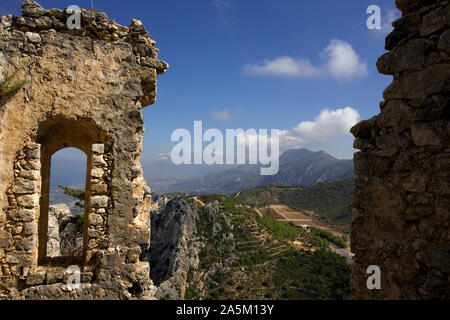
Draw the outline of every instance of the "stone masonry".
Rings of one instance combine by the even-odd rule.
[[[155,103],[157,74],[163,74],[169,65],[158,59],[158,50],[141,22],[133,19],[129,27],[118,25],[103,12],[81,9],[81,29],[68,30],[66,22],[71,13],[57,9],[46,10],[34,1],[23,1],[21,17],[2,16],[0,27],[0,83],[15,70],[19,70],[18,77],[26,80],[25,86],[14,95],[0,97],[0,299],[152,299],[156,290],[149,276],[149,263],[138,260],[142,251],[148,249],[150,242],[150,191],[146,185],[140,163],[144,126],[142,108]],[[87,155],[87,166],[83,252],[81,257],[47,257],[49,194],[51,157],[55,152],[68,147],[78,148]],[[69,292],[66,283],[69,274],[66,268],[76,264],[81,270],[81,288]]]
[[[380,105],[380,114],[355,126],[351,131],[356,138],[354,147],[361,150],[354,156],[355,170],[357,175],[351,239],[352,250],[355,254],[351,284],[353,299],[450,299],[449,279],[450,275],[450,106],[449,98],[450,88],[450,1],[426,0],[396,0],[396,5],[403,13],[402,17],[393,23],[395,29],[386,37],[386,48],[389,52],[378,59],[377,66],[380,73],[394,76],[393,83],[383,92],[384,100]],[[366,283],[369,276],[366,271],[370,265],[378,265],[381,270],[381,289],[368,290]]]

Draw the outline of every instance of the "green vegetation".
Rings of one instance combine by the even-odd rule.
[[[317,236],[330,242],[335,244],[336,245],[341,248],[347,248],[346,238],[344,237],[338,237],[327,231],[312,227],[310,227],[311,232],[313,235],[317,235]]]
[[[349,289],[350,272],[350,268],[345,261],[345,259],[326,249],[319,249],[313,252],[309,251],[298,252],[283,259],[277,265],[277,270],[273,275],[271,280],[274,285],[285,285],[284,290],[283,297],[287,299],[301,299],[307,296],[316,299],[343,299],[343,293],[348,293]],[[286,284],[287,279],[292,279],[292,280]]]
[[[259,218],[259,221],[271,231],[275,236],[279,240],[290,240],[295,241],[298,236],[301,232],[299,228],[294,225],[278,221],[268,216],[264,216],[263,218]]]
[[[18,80],[17,78],[19,73],[21,69],[17,69],[12,73],[8,73],[5,77],[4,81],[0,84],[0,98],[5,97],[11,96],[18,92],[26,83],[26,80],[22,79],[23,80]]]
[[[354,188],[354,178],[347,178],[349,179],[336,180],[303,187],[292,187],[283,185],[279,183],[270,184],[242,191],[237,198],[252,206],[259,207],[269,204],[281,204],[286,205],[298,211],[306,210],[310,210],[319,214],[319,220],[325,224],[335,229],[345,233],[349,233],[351,221],[353,192]]]
[[[57,186],[62,189],[65,194],[70,196],[78,200],[80,200],[74,204],[80,208],[84,208],[85,192],[84,190],[73,189],[73,188],[68,187],[64,187],[60,185]]]
[[[349,288],[350,268],[345,259],[328,249],[329,244],[345,240],[315,228],[309,233],[294,225],[278,221],[270,217],[261,218],[254,210],[239,199],[222,195],[206,195],[197,197],[206,204],[218,200],[220,211],[229,218],[233,227],[227,227],[222,215],[216,215],[214,220],[220,223],[223,229],[215,233],[212,232],[213,224],[204,208],[198,207],[197,235],[204,245],[199,254],[200,263],[198,270],[190,269],[187,276],[188,280],[185,295],[186,299],[342,299],[348,298]],[[213,269],[217,271],[205,282],[202,291],[198,290],[198,277]],[[303,245],[299,250],[291,246],[290,242],[295,240]],[[219,271],[216,264],[226,266],[229,271]],[[233,233],[232,241],[226,236]]]
[[[77,215],[71,216],[71,224],[72,222],[75,226],[75,232],[78,233],[83,233],[84,223],[84,214],[81,214]]]
[[[200,293],[197,287],[199,283],[195,282],[190,285],[190,286],[186,288],[185,295],[185,299],[190,300],[195,300],[199,298]]]

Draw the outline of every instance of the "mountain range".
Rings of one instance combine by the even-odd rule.
[[[278,174],[271,176],[264,176],[260,175],[260,165],[241,165],[221,170],[212,171],[202,176],[175,183],[169,186],[170,191],[180,191],[187,192],[191,194],[209,194],[214,193],[229,194],[243,190],[270,183],[278,182],[290,186],[305,186],[330,180],[349,178],[354,176],[353,160],[341,160],[337,159],[323,151],[314,152],[306,149],[296,149],[286,151],[280,158],[279,169]]]

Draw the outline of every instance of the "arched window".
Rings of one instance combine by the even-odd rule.
[[[81,257],[83,253],[83,241],[85,206],[85,193],[86,177],[87,157],[85,153],[78,149],[74,148],[65,148],[53,154],[51,158],[51,164],[49,198],[47,245],[46,256],[50,258],[61,257]]]
[[[103,180],[107,164],[103,158],[104,144],[107,139],[106,134],[93,123],[82,120],[53,119],[41,125],[39,132],[41,171],[41,189],[38,234],[38,265],[68,266],[73,265],[83,266],[91,256],[89,251],[101,242],[103,238],[105,221],[102,217],[109,203],[107,195],[108,189]],[[85,191],[84,197],[80,197],[80,205],[75,205],[76,200],[70,197],[66,198],[70,211],[70,216],[57,211],[65,210],[65,206],[56,209],[54,205],[64,201],[54,199],[58,196],[63,196],[58,185],[65,187],[71,187]],[[60,221],[56,222],[54,216],[60,217]],[[80,233],[82,229],[82,241],[80,241]],[[59,235],[59,253],[58,250],[58,240],[57,235]],[[96,200],[92,208],[92,199]],[[92,185],[95,190],[90,190]]]

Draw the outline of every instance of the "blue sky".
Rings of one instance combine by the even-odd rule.
[[[142,162],[151,161],[156,155],[169,152],[175,143],[170,141],[171,132],[178,128],[193,129],[193,120],[202,120],[204,128],[282,129],[299,141],[298,146],[316,150],[324,150],[339,158],[351,158],[353,138],[344,132],[355,119],[355,113],[343,112],[347,106],[358,112],[362,120],[378,114],[383,89],[391,82],[391,77],[378,74],[375,63],[384,52],[384,39],[389,31],[389,22],[397,13],[393,0],[304,1],[300,0],[186,0],[142,1],[94,0],[95,8],[108,13],[109,17],[124,25],[129,25],[132,17],[142,20],[160,50],[160,58],[168,62],[171,68],[158,79],[157,103],[144,109],[146,126]],[[367,30],[367,7],[373,4],[381,6],[383,30]],[[90,0],[40,0],[40,4],[46,8],[64,8],[73,4],[83,7],[90,7]],[[19,16],[21,0],[0,0],[0,14],[11,13]],[[297,131],[293,129],[304,121],[311,121],[315,134],[305,132],[305,125],[301,125]],[[322,114],[322,119],[316,119],[324,109],[329,109],[329,114]],[[285,71],[276,73],[280,66]],[[318,137],[317,132],[323,133],[323,137]],[[336,124],[342,118],[342,124]]]

